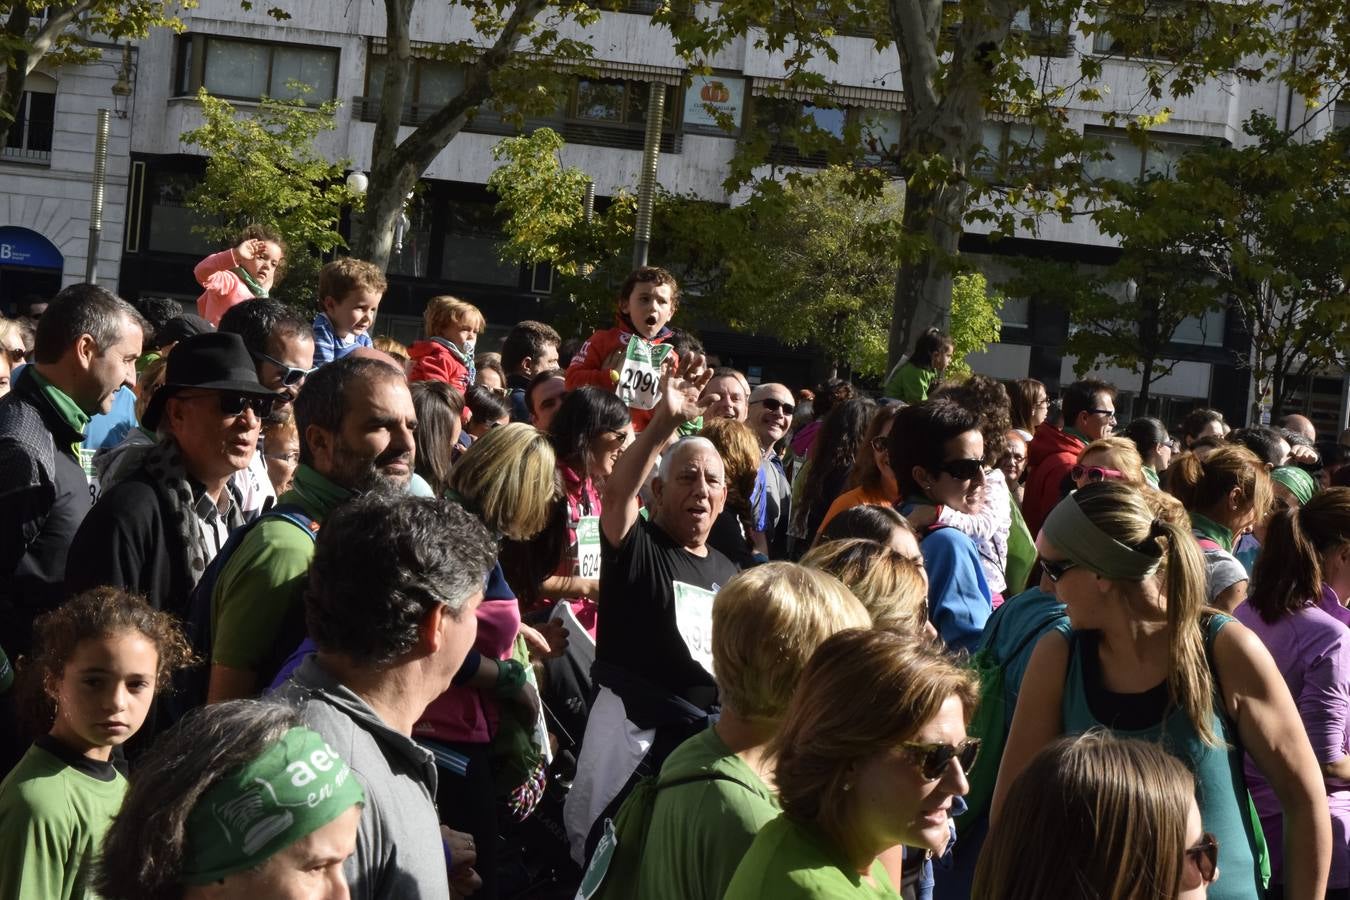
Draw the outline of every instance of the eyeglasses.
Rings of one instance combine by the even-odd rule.
[[[791,416],[795,413],[795,405],[789,402],[781,401],[772,397],[759,400],[753,402],[763,405],[769,412],[777,412],[781,411],[784,415]]]
[[[938,471],[949,475],[956,480],[963,481],[973,480],[984,475],[984,465],[982,459],[967,459],[945,460],[938,467]]]
[[[1087,467],[1080,465],[1075,465],[1071,470],[1071,478],[1076,482],[1086,478],[1090,482],[1094,483],[1106,480],[1115,480],[1120,479],[1124,476],[1121,471],[1109,468],[1095,466]]]
[[[900,746],[910,761],[918,767],[921,774],[927,781],[936,781],[944,775],[950,762],[954,759],[958,761],[963,771],[968,773],[976,761],[981,744],[981,740],[977,738],[969,738],[960,744],[904,742]]]
[[[290,367],[284,363],[266,354],[250,351],[253,357],[267,362],[283,371],[282,382],[286,387],[292,387],[298,384],[311,374],[316,371],[318,367],[312,367],[308,369]]]
[[[1219,850],[1219,841],[1213,833],[1205,832],[1198,843],[1184,851],[1186,858],[1195,864],[1203,880],[1207,884],[1212,883],[1216,878]]]
[[[1096,409],[1089,409],[1084,411],[1091,415],[1101,415],[1106,417],[1108,421],[1116,421],[1116,415],[1114,410]]]
[[[266,418],[273,410],[277,398],[270,396],[249,395],[217,391],[206,393],[176,395],[181,399],[196,399],[212,396],[217,398],[221,415],[238,418],[247,409],[251,409],[258,418]]]
[[[1049,560],[1042,558],[1041,563],[1042,569],[1048,578],[1053,582],[1058,583],[1063,576],[1070,570],[1078,566],[1077,563],[1067,559],[1061,560]]]

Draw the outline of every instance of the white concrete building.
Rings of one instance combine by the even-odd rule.
[[[182,198],[198,180],[204,162],[178,137],[202,121],[194,95],[199,86],[246,106],[263,95],[286,96],[291,78],[313,85],[313,98],[342,100],[337,129],[324,137],[323,151],[367,169],[385,51],[383,6],[304,0],[286,6],[293,18],[278,24],[259,7],[244,12],[234,0],[205,0],[184,15],[185,33],[155,32],[137,48],[131,78],[135,89],[127,119],[115,118],[101,279],[116,277],[125,296],[151,293],[189,299],[198,292],[189,272],[196,259],[211,249],[194,232]],[[733,203],[721,185],[742,131],[784,101],[764,96],[784,75],[783,56],[754,47],[754,40],[735,41],[711,61],[715,73],[684,86],[684,71],[666,33],[650,25],[651,0],[635,0],[622,12],[606,12],[583,36],[596,50],[598,77],[578,78],[567,103],[537,123],[553,126],[568,140],[563,161],[589,172],[601,197],[637,183],[648,86],[653,81],[669,85],[659,177],[664,188]],[[499,263],[492,199],[483,186],[495,166],[490,150],[510,128],[486,113],[442,152],[427,172],[403,254],[391,264],[391,288],[381,316],[399,338],[414,337],[423,301],[449,291],[479,303],[494,327],[541,314],[548,288],[547,274]],[[1103,55],[1103,101],[1070,109],[1070,122],[1111,142],[1116,159],[1099,165],[1117,175],[1162,167],[1200,140],[1244,141],[1240,125],[1254,109],[1299,121],[1304,107],[1277,82],[1229,83],[1217,78],[1190,97],[1177,100],[1157,147],[1146,154],[1101,123],[1104,110],[1129,108],[1143,89],[1140,64],[1110,56],[1109,34],[1086,38],[1073,30],[1043,33],[1052,80],[1072,78],[1078,52]],[[108,51],[103,65],[54,75],[57,117],[49,166],[0,161],[9,182],[0,210],[0,224],[20,221],[52,240],[63,254],[63,284],[81,277],[93,111],[109,94],[120,53]],[[840,109],[804,107],[826,130],[841,131],[848,121],[861,121],[882,139],[895,133],[903,92],[893,48],[879,55],[865,36],[840,36],[838,63],[820,62],[818,70],[836,85]],[[1187,330],[1183,364],[1155,387],[1164,419],[1207,398],[1236,415],[1246,404],[1246,378],[1234,366],[1243,338],[1221,312]],[[1052,384],[1072,379],[1073,360],[1061,353],[1067,322],[1063,311],[1035,303],[1011,303],[1005,311],[1004,339],[978,361],[980,369],[1003,378],[1032,376]],[[458,89],[463,71],[430,57],[428,44],[473,34],[463,9],[421,3],[412,21],[418,54],[405,122],[413,126]],[[970,228],[962,249],[976,256],[995,282],[1008,266],[998,257],[1035,252],[1092,265],[1109,262],[1115,251],[1087,222],[1048,222],[1037,232],[990,244],[977,226]],[[707,341],[723,358],[771,377],[807,380],[809,356],[727,334]],[[1025,139],[1018,122],[989,122],[989,146]],[[739,129],[731,134],[718,128],[703,104],[709,100],[733,118]],[[788,147],[773,154],[778,164],[812,164]],[[1128,391],[1137,375],[1109,373]]]

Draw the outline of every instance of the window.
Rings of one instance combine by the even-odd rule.
[[[1084,173],[1091,180],[1137,181],[1150,174],[1169,178],[1175,175],[1177,164],[1185,154],[1205,143],[1204,138],[1181,135],[1152,135],[1148,147],[1140,147],[1122,131],[1089,127],[1084,136],[1102,143],[1105,155],[1102,159],[1084,159]]]
[[[1214,32],[1214,24],[1200,6],[1188,0],[1151,0],[1138,12],[1122,10],[1117,6],[1099,6],[1096,13],[1096,29],[1093,34],[1093,53],[1136,58],[1179,59],[1195,49],[1196,44]],[[1197,10],[1203,12],[1198,21],[1194,18]],[[1109,30],[1114,24],[1115,32]]]
[[[491,202],[454,201],[450,203],[446,223],[441,276],[443,280],[516,288],[520,286],[521,268],[518,264],[503,262],[498,255],[502,234]]]
[[[1025,123],[986,120],[982,125],[981,136],[982,153],[977,157],[974,167],[974,172],[995,183],[1006,183],[1012,178],[1030,170],[1033,166],[1027,157],[1037,152],[1043,144],[1043,135],[1037,132],[1032,125]]]
[[[146,248],[151,251],[203,256],[217,249],[204,235],[193,229],[213,224],[185,204],[187,197],[200,181],[200,177],[190,172],[174,171],[157,171],[151,173],[146,191],[147,217]]]
[[[1207,312],[1200,316],[1190,317],[1182,321],[1173,333],[1172,339],[1173,343],[1211,347],[1222,347],[1224,343],[1225,309],[1215,309]]]
[[[1065,56],[1069,53],[1071,42],[1067,19],[1054,20],[1043,15],[1032,15],[1030,7],[1024,7],[1015,13],[1011,24],[1013,31],[1021,34],[1026,41],[1029,49],[1041,55],[1054,56]]]
[[[443,61],[415,57],[411,62],[409,80],[405,98],[405,121],[420,121],[461,93],[465,82],[463,67]],[[373,104],[372,109],[377,108],[381,97],[388,59],[386,55],[371,53],[368,58],[366,77],[365,97]]]
[[[1350,129],[1350,99],[1339,99],[1333,104],[1332,117],[1332,128],[1337,130],[1346,129]]]
[[[23,92],[0,159],[7,161],[29,162],[44,165],[50,162],[54,124],[55,102],[55,83],[52,79],[50,86],[30,76]]]
[[[864,159],[868,162],[875,164],[895,158],[901,135],[901,113],[893,110],[864,109],[857,112],[861,127],[861,139],[864,149]]]
[[[265,96],[282,100],[301,98],[313,104],[335,99],[339,50],[334,48],[252,41],[198,34],[181,37],[176,76],[176,93],[188,96],[203,87],[214,95],[231,99],[258,100]],[[308,92],[298,87],[296,83],[310,87]]]

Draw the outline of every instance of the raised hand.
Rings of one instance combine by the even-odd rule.
[[[658,402],[658,410],[682,424],[699,417],[704,409],[721,398],[717,393],[700,396],[712,375],[712,371],[707,367],[705,357],[700,354],[690,354],[681,360],[678,373],[674,367],[664,367],[661,379],[661,398]]]

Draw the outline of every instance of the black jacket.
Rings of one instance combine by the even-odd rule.
[[[37,615],[59,605],[67,597],[64,580],[69,544],[92,505],[91,488],[75,448],[84,436],[66,423],[41,390],[39,382],[27,372],[21,372],[10,394],[0,399],[0,634],[9,653],[26,652],[30,646],[32,621]]]

